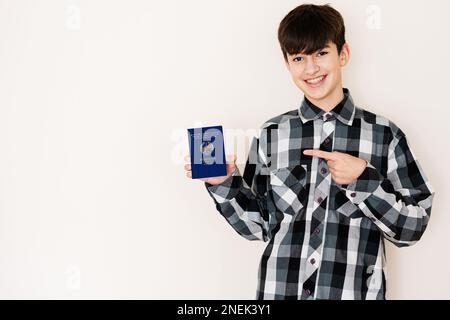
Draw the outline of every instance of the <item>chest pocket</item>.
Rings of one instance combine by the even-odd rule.
[[[337,192],[335,196],[335,200],[336,206],[337,206],[336,211],[348,218],[360,218],[365,216],[358,206],[352,203],[346,196],[344,192],[345,191],[339,190],[337,188]]]
[[[308,170],[306,165],[296,165],[294,166],[280,168],[270,172],[270,190],[276,207],[281,211],[288,214],[293,215],[297,213],[303,208],[305,207],[308,195],[307,184]]]

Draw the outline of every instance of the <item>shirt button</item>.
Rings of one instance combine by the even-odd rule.
[[[303,291],[305,292],[305,294],[309,296],[311,293],[312,292],[308,289],[307,289]]]
[[[325,145],[326,144],[330,143],[331,139],[330,138],[326,138],[324,141]]]
[[[351,197],[356,197],[356,193],[354,191],[352,194],[351,192]]]
[[[315,264],[316,260],[313,258],[310,260],[311,264]]]
[[[319,234],[320,233],[320,229],[318,228],[317,227],[314,231],[315,234]]]
[[[372,217],[370,218],[372,222],[375,222],[376,220],[376,218]]]
[[[322,174],[326,174],[327,173],[327,169],[326,168],[322,168],[321,171]]]
[[[321,203],[323,200],[320,196],[317,200],[318,203]]]

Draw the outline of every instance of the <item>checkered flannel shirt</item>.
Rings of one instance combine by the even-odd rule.
[[[325,112],[304,98],[300,107],[276,117],[263,124],[257,136],[253,138],[243,176],[237,168],[227,180],[218,185],[205,184],[216,205],[217,210],[242,237],[251,240],[260,240],[268,242],[259,264],[256,299],[385,299],[386,287],[386,274],[384,238],[400,247],[413,245],[420,239],[426,228],[430,217],[434,192],[419,163],[409,146],[404,132],[392,122],[383,117],[355,106],[348,89],[344,88],[344,99],[329,112]],[[332,180],[325,159],[303,155],[304,149],[316,149],[346,153],[367,160],[368,164],[360,176],[349,185],[340,185]]]

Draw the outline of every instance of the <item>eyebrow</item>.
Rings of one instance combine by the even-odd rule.
[[[324,47],[319,49],[316,51],[314,52],[318,52],[325,49],[329,49],[331,48],[330,45],[325,45]],[[303,53],[296,53],[291,55],[289,54],[291,56],[306,55]]]

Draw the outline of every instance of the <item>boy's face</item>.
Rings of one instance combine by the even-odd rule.
[[[310,55],[302,54],[287,55],[287,60],[286,65],[296,85],[312,103],[318,104],[325,102],[329,99],[337,98],[337,95],[342,95],[342,82],[341,69],[348,61],[350,54],[348,43],[344,44],[339,55],[336,46],[333,42],[328,42],[326,47]]]

